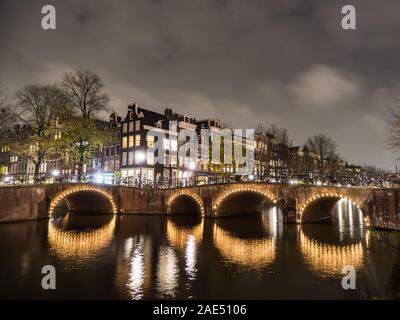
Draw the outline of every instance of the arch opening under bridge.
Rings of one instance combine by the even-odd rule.
[[[213,206],[214,217],[219,217],[236,215],[253,214],[262,213],[263,208],[268,205],[276,205],[278,201],[274,195],[268,191],[258,188],[250,186],[244,186],[226,190],[216,197]]]
[[[66,212],[93,213],[103,213],[118,214],[118,206],[112,194],[98,187],[87,185],[83,185],[72,187],[61,192],[54,197],[50,204],[49,213],[49,217]]]
[[[333,217],[334,209],[341,199],[345,199],[350,201],[351,205],[355,206],[357,210],[361,211],[364,218],[364,222],[369,226],[369,219],[363,207],[363,203],[360,199],[346,195],[337,193],[324,193],[310,196],[300,207],[300,211],[298,217],[298,222],[303,223],[310,223],[333,224]]]
[[[195,193],[186,190],[182,190],[174,193],[168,198],[167,203],[167,214],[198,214],[204,216],[205,212],[203,201],[200,196]]]

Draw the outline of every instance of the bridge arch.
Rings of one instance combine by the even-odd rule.
[[[364,221],[369,225],[369,219],[363,207],[363,200],[358,197],[350,196],[346,194],[335,192],[325,192],[321,193],[315,194],[305,200],[300,206],[298,217],[298,223],[310,223],[314,222],[331,223],[332,219],[333,210],[337,203],[342,199],[346,199],[351,201],[356,207],[356,208],[362,212],[364,217]]]
[[[265,201],[268,201],[274,204],[278,203],[278,199],[269,191],[264,188],[261,188],[257,186],[238,186],[223,191],[218,195],[213,203],[214,217],[238,214],[253,213],[260,212]]]
[[[179,214],[191,212],[198,210],[203,217],[205,213],[205,209],[203,201],[201,197],[196,193],[192,191],[188,190],[181,190],[173,193],[168,197],[167,204],[167,214]]]
[[[118,206],[112,194],[98,187],[89,185],[81,185],[66,189],[55,196],[50,203],[49,216],[52,216],[56,208],[65,203],[69,211],[103,213],[107,213],[118,214]]]

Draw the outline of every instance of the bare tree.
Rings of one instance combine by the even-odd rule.
[[[109,100],[108,95],[102,92],[103,88],[103,84],[100,78],[94,73],[88,70],[77,70],[73,73],[66,73],[62,82],[61,87],[65,95],[68,99],[70,105],[76,114],[84,118],[95,118],[100,113],[104,111],[108,111],[107,107]]]
[[[5,88],[0,83],[0,146],[6,143],[7,138],[9,134],[10,128],[12,127],[13,123],[13,118]]]
[[[388,130],[387,139],[388,148],[395,152],[399,152],[400,150],[400,98],[398,98],[396,103],[391,109],[391,115],[387,122],[389,126]]]
[[[6,92],[5,87],[0,84],[0,150],[0,174],[7,172],[8,171],[3,169],[9,168],[10,164],[9,147],[10,139],[12,135],[12,128],[14,124],[14,118]]]
[[[306,144],[307,148],[312,152],[317,155],[319,162],[319,170],[321,175],[325,174],[325,165],[327,161],[338,159],[337,144],[329,137],[324,134],[317,134],[307,139]]]
[[[292,146],[293,142],[293,141],[289,134],[287,129],[285,128],[278,127],[278,126],[274,124],[270,124],[270,126],[266,129],[267,133],[268,133],[274,136],[277,141],[277,143],[281,143],[288,146]]]
[[[7,98],[6,90],[4,86],[0,82],[0,110],[1,110],[6,106]]]
[[[21,125],[21,130],[15,131],[15,143],[13,143],[13,150],[17,155],[24,156],[31,160],[35,166],[35,178],[39,174],[41,165],[45,160],[47,155],[54,145],[57,119],[64,111],[65,105],[65,101],[59,87],[52,85],[45,86],[33,85],[28,85],[17,92],[16,97],[15,115],[18,121]]]

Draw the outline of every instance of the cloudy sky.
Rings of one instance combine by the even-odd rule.
[[[79,68],[87,68],[99,73],[112,100],[111,107],[124,116],[129,102],[133,101],[161,112],[166,107],[171,107],[179,113],[192,113],[197,119],[209,117],[220,118],[238,128],[251,128],[260,123],[267,125],[272,122],[288,128],[296,144],[303,144],[306,138],[315,133],[325,133],[336,140],[344,159],[354,163],[369,163],[385,168],[393,168],[395,156],[385,149],[386,122],[390,107],[400,94],[400,2],[396,0],[350,0],[345,1],[297,0],[240,1],[216,0],[182,0],[104,1],[100,0],[42,1],[0,0],[0,81],[5,82],[11,94],[21,86],[32,83],[52,83],[60,80],[64,72]],[[41,28],[41,7],[46,4],[53,4],[57,11],[57,30],[46,31]],[[341,27],[341,7],[346,4],[354,4],[357,14],[357,29],[344,31]]]

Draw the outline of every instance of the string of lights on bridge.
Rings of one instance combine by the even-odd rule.
[[[205,215],[205,209],[202,201],[200,197],[192,192],[191,192],[187,190],[181,190],[183,191],[179,191],[170,196],[167,202],[167,206],[169,210],[170,210],[173,203],[177,198],[183,196],[187,196],[191,198],[196,202],[199,207],[200,211],[203,216]]]
[[[239,187],[241,188],[236,188],[229,190],[225,192],[219,197],[217,199],[214,206],[213,207],[214,210],[217,210],[219,206],[224,200],[224,199],[233,194],[239,192],[253,192],[258,193],[264,196],[270,200],[275,204],[278,202],[274,195],[270,194],[271,193],[256,188],[248,187]]]
[[[110,203],[112,207],[112,213],[117,215],[118,211],[118,207],[114,200],[113,196],[107,192],[99,188],[93,186],[83,185],[85,186],[80,186],[69,189],[63,192],[57,196],[55,198],[51,203],[50,206],[49,215],[52,215],[56,206],[63,200],[66,200],[66,202],[69,208],[71,208],[68,200],[68,196],[78,192],[93,192],[98,193],[102,195],[109,200]]]

